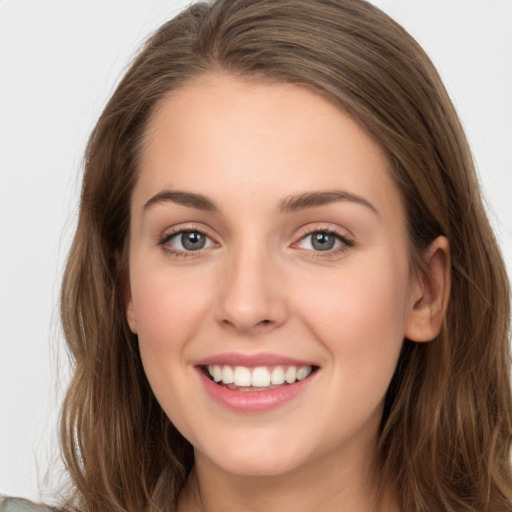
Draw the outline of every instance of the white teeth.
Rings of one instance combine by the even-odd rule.
[[[297,380],[302,380],[308,376],[311,372],[311,367],[300,367],[297,372]]]
[[[267,387],[271,384],[271,379],[270,372],[264,367],[258,367],[253,370],[252,375],[252,386],[257,387]]]
[[[287,383],[291,384],[295,382],[297,374],[297,370],[295,366],[290,366],[286,371],[285,375],[285,379]]]
[[[237,386],[244,387],[251,386],[251,371],[245,367],[237,366],[234,370],[234,384]]]
[[[222,372],[222,380],[224,384],[230,384],[234,382],[234,372],[232,368],[232,367],[226,365],[226,366],[223,367]]]
[[[218,382],[222,380],[222,370],[220,366],[216,365],[214,365],[213,370],[213,378],[215,382]]]
[[[285,374],[283,368],[279,366],[277,366],[272,370],[271,377],[271,383],[274,385],[280,385],[284,383],[285,381]]]
[[[282,366],[268,367],[260,367],[250,368],[241,366],[233,367],[226,365],[208,365],[208,372],[215,382],[226,384],[233,384],[240,387],[255,387],[264,388],[273,385],[281,385],[285,383],[292,384],[297,381],[302,380],[309,376],[312,371],[312,366],[300,366],[302,367],[290,366],[286,367],[286,371]]]

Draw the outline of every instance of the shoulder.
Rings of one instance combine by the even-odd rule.
[[[24,499],[8,497],[4,496],[0,496],[0,512],[58,512],[56,509],[42,505],[36,504]]]

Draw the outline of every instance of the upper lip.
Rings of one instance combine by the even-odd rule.
[[[238,366],[250,367],[283,365],[290,366],[316,366],[311,362],[298,359],[282,355],[270,353],[244,354],[238,353],[224,353],[207,357],[196,362],[195,366],[221,365]]]

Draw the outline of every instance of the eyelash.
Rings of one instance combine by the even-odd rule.
[[[177,249],[169,245],[168,246],[168,242],[175,237],[179,235],[183,235],[185,233],[197,233],[205,236],[208,240],[212,241],[212,238],[207,235],[203,230],[192,228],[179,229],[175,231],[166,234],[159,240],[158,245],[162,246],[163,250],[174,257],[180,258],[184,258],[193,257],[202,253],[203,249],[195,250],[197,251],[188,250],[182,251],[184,250]]]
[[[303,249],[309,252],[311,257],[318,258],[327,258],[336,256],[346,251],[350,248],[354,246],[354,241],[335,229],[329,228],[316,228],[316,229],[305,231],[300,237],[298,241],[293,244],[294,246],[315,234],[325,234],[333,236],[339,241],[341,242],[341,246],[337,248],[323,251],[318,251],[307,249]]]
[[[315,234],[325,234],[334,236],[342,245],[336,249],[332,250],[318,251],[307,249],[303,249],[309,252],[312,257],[319,258],[327,258],[341,253],[354,246],[354,242],[346,236],[334,229],[330,228],[319,228],[305,232],[301,235],[298,241],[292,245],[295,246],[309,237]],[[202,254],[204,249],[200,249],[195,251],[191,250],[184,250],[177,249],[167,244],[172,239],[177,236],[186,233],[197,233],[203,235],[208,239],[215,244],[211,238],[201,229],[188,228],[186,229],[180,229],[166,234],[158,241],[158,245],[162,246],[163,250],[174,257],[183,258],[193,257]]]

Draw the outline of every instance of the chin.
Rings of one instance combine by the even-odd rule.
[[[233,475],[261,477],[268,476],[276,476],[288,473],[301,466],[301,460],[305,453],[299,447],[283,449],[278,447],[273,448],[264,442],[260,443],[256,443],[252,446],[246,446],[234,445],[208,453],[203,452],[202,456],[207,458],[212,463],[224,471]],[[302,456],[298,458],[298,453]]]

